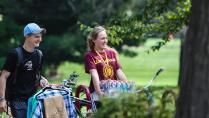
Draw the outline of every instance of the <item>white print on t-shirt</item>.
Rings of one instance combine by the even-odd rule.
[[[32,61],[27,61],[24,66],[28,69],[26,70],[32,70],[32,65],[33,67]]]

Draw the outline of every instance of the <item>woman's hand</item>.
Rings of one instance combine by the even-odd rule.
[[[105,93],[101,91],[97,92],[96,92],[99,97],[99,99],[103,98],[105,95]]]

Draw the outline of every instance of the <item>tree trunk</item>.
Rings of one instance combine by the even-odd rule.
[[[209,1],[207,0],[192,0],[192,4],[191,13],[188,32],[187,31],[187,36],[185,42],[183,42],[181,58],[180,63],[180,67],[179,82],[180,90],[179,97],[177,101],[176,112],[176,118],[209,118]]]

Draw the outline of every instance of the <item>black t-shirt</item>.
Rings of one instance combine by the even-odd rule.
[[[24,48],[20,47],[22,48],[23,56],[23,61],[21,62],[17,72],[15,84],[12,84],[11,79],[12,74],[14,74],[17,64],[18,56],[17,52],[14,50],[13,50],[9,52],[5,63],[3,67],[3,69],[8,71],[11,72],[11,76],[7,79],[7,88],[8,92],[7,97],[10,99],[27,99],[33,95],[36,91],[36,87],[37,77],[36,79],[37,70],[40,70],[39,67],[38,62],[39,64],[39,55],[37,51],[35,51],[31,53],[27,52]],[[42,67],[42,62],[40,66],[41,67]]]

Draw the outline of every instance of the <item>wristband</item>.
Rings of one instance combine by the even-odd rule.
[[[5,99],[5,98],[0,96],[0,101],[6,100]]]

